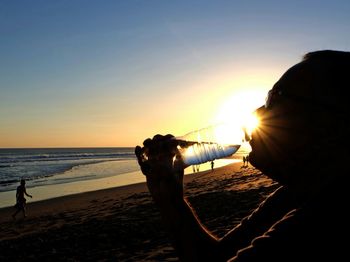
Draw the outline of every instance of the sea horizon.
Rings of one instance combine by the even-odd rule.
[[[60,147],[0,147],[0,150],[5,149],[5,150],[8,149],[84,149],[101,148],[135,148],[135,146],[96,146],[98,147],[88,146],[75,147],[73,146],[64,147],[58,146]]]

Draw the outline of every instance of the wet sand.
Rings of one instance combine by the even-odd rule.
[[[24,219],[19,213],[16,220],[12,219],[13,208],[0,208],[0,261],[41,260],[70,261],[80,261],[84,260],[101,261],[177,261],[176,254],[172,247],[167,233],[163,227],[158,209],[153,203],[144,182],[133,185],[66,196],[28,204],[27,209],[28,217]],[[243,168],[241,163],[235,163],[224,167],[185,176],[185,194],[205,226],[216,235],[221,237],[254,209],[269,194],[279,186],[253,167]]]

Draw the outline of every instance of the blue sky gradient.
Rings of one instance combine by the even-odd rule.
[[[286,69],[299,61],[306,52],[323,49],[350,50],[350,1],[142,1],[52,1],[0,1],[0,147],[115,146],[133,146],[147,137],[159,132],[185,132],[208,124],[206,118],[230,92],[240,88],[234,84],[249,79],[265,93]]]

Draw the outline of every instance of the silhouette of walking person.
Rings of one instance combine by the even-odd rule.
[[[196,168],[194,164],[192,167],[193,174],[194,173],[196,173]]]
[[[211,161],[211,169],[213,172],[214,168],[214,161]]]
[[[249,155],[247,155],[246,158],[246,165],[248,168],[249,164]]]
[[[26,217],[26,200],[25,195],[31,198],[32,198],[32,195],[28,194],[26,191],[25,183],[26,183],[24,179],[21,179],[20,184],[17,188],[16,193],[16,201],[15,208],[17,209],[13,215],[12,214],[13,219],[15,219],[17,214],[22,211],[23,213],[23,217]]]

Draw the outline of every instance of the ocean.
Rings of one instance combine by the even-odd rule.
[[[93,179],[116,175],[123,173],[132,172],[138,170],[133,148],[51,148],[47,149],[0,149],[0,192],[7,191],[15,189],[21,178],[25,179],[27,183],[27,187],[50,184],[65,183],[80,180]],[[102,167],[108,162],[112,162],[116,164],[112,171]]]
[[[71,194],[79,193],[111,187],[115,187],[143,182],[146,181],[140,170],[135,156],[133,147],[112,147],[110,148],[56,148],[22,149],[0,149],[0,207],[9,206],[15,203],[15,191],[21,179],[25,179],[28,193],[33,195],[33,199],[28,199],[31,201],[36,201]],[[229,159],[215,160],[215,167],[221,166],[231,163],[236,160]],[[200,171],[206,170],[210,168],[210,164],[201,164]],[[192,173],[192,168],[190,167],[185,170],[185,174]],[[234,155],[237,159],[241,158],[242,152],[239,152]]]

